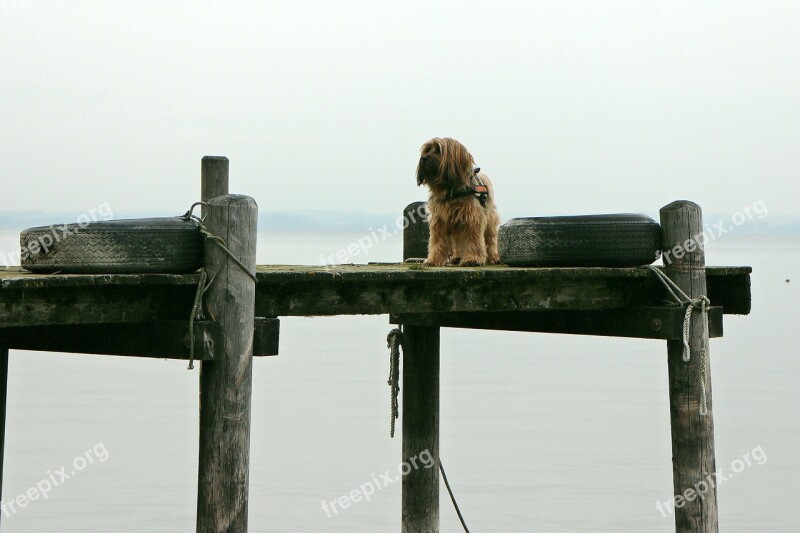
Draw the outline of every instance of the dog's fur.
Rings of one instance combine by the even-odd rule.
[[[417,183],[427,185],[430,191],[428,203],[430,234],[427,259],[422,264],[430,266],[443,266],[448,263],[472,266],[498,263],[497,237],[500,220],[494,199],[494,189],[488,177],[482,172],[477,175],[490,190],[484,207],[474,195],[449,198],[450,193],[472,186],[475,173],[475,163],[473,157],[459,141],[451,138],[433,138],[422,146],[417,172]]]

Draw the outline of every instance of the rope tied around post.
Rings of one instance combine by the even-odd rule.
[[[704,339],[708,339],[709,334],[708,315],[707,311],[711,301],[705,296],[692,299],[673,281],[660,269],[652,265],[647,266],[663,284],[678,305],[686,307],[682,330],[683,353],[682,358],[684,362],[689,362],[691,357],[690,338],[691,321],[693,310],[699,310],[704,330]],[[706,385],[706,369],[707,347],[708,341],[704,340],[700,355],[700,375],[701,391],[699,413],[704,416],[708,415]]]
[[[203,309],[203,297],[213,283],[222,266],[222,263],[219,268],[209,280],[208,274],[204,268],[201,270],[194,302],[189,321],[189,370],[194,369],[194,320],[204,318]],[[257,283],[257,279],[255,274],[249,271],[245,266],[228,248],[224,239],[209,232],[204,223],[205,220],[193,214],[193,209],[199,205],[207,206],[207,203],[200,201],[192,204],[187,212],[179,218],[187,222],[193,221],[199,226],[200,232],[203,236],[205,241],[209,241],[213,242],[223,250],[253,281]]]
[[[390,350],[390,371],[387,383],[390,387],[391,403],[391,412],[390,437],[393,438],[395,433],[395,423],[399,416],[398,397],[400,388],[399,384],[400,370],[400,350],[403,340],[403,334],[401,328],[396,328],[391,330],[387,337],[387,346]]]

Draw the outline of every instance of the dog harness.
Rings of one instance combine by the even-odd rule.
[[[446,198],[447,201],[467,196],[475,196],[479,201],[484,208],[485,208],[489,193],[488,187],[478,175],[480,169],[479,167],[474,169],[474,173],[471,182],[471,186],[460,190],[451,190],[448,194]]]

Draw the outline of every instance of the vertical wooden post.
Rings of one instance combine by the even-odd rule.
[[[404,211],[404,217],[407,222],[404,231],[404,236],[403,249],[404,259],[413,258],[426,258],[430,231],[428,222],[425,217],[426,209],[426,202],[415,202],[408,205]]]
[[[718,524],[713,414],[709,356],[705,357],[705,382],[708,413],[704,416],[700,414],[701,398],[701,351],[709,342],[699,311],[694,311],[691,324],[690,361],[684,362],[682,340],[668,341],[668,360],[675,510],[676,531],[682,533],[709,533],[718,531]],[[665,272],[691,299],[706,295],[705,260],[702,239],[703,226],[701,209],[697,204],[686,201],[676,201],[660,209]]]
[[[404,329],[402,380],[402,461],[410,467],[404,467],[408,473],[402,477],[402,532],[407,533],[437,533],[439,529],[439,409],[440,329],[436,327],[412,326],[407,324]],[[422,219],[419,202],[407,206],[404,215],[409,223],[404,230],[404,258],[427,256],[427,235],[423,229],[428,223]],[[434,460],[433,468],[413,468],[413,459],[426,450]]]
[[[410,467],[403,467],[410,472],[402,477],[402,532],[407,533],[433,533],[439,531],[439,365],[440,328],[436,327],[414,326],[409,325],[404,327],[402,382],[402,461]],[[411,461],[426,450],[435,461],[432,468],[419,468],[419,460]]]
[[[229,193],[229,161],[227,157],[219,156],[203,156],[201,164],[201,200],[205,202],[216,197],[225,195]],[[205,214],[205,208],[201,211]]]
[[[221,344],[215,351],[217,359],[202,362],[200,376],[200,427],[197,532],[247,532],[248,511],[249,461],[252,379],[252,357],[255,293],[255,281],[217,245],[207,240],[204,267],[214,280],[205,296],[206,307],[211,318],[221,325],[221,335],[214,341]],[[212,199],[208,202],[206,224],[211,233],[223,238],[232,254],[251,272],[255,271],[256,251],[257,205],[251,197],[228,195]]]
[[[4,347],[0,347],[0,501],[2,501],[3,471],[4,465],[4,444],[5,436],[6,414],[7,387],[8,371],[8,360],[9,350]]]

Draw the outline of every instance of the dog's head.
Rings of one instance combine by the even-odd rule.
[[[434,191],[449,191],[462,184],[468,184],[474,172],[474,158],[460,142],[451,138],[440,138],[436,137],[425,143],[421,148],[421,154],[417,169],[417,185],[427,184]]]

